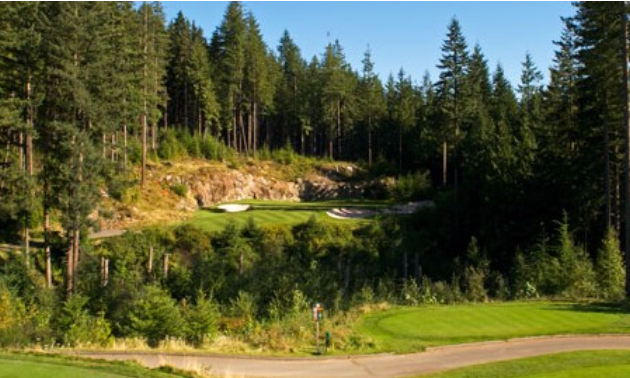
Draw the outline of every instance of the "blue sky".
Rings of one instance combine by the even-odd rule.
[[[553,41],[559,39],[562,28],[561,16],[570,16],[575,13],[570,2],[331,2],[262,2],[242,2],[246,11],[251,11],[260,24],[263,37],[268,46],[275,50],[284,29],[288,30],[294,41],[300,48],[304,58],[309,62],[313,55],[320,56],[328,43],[338,39],[343,47],[347,60],[355,70],[360,71],[362,58],[369,44],[377,73],[384,82],[390,73],[396,74],[401,67],[417,82],[421,81],[425,71],[429,71],[432,79],[436,80],[438,73],[436,66],[441,55],[440,48],[446,36],[448,24],[454,16],[458,19],[470,50],[477,42],[481,47],[493,72],[498,62],[502,65],[514,88],[520,80],[521,64],[528,50],[547,81],[549,67],[552,63],[554,48]],[[181,10],[187,18],[203,28],[205,36],[209,38],[221,21],[228,2],[162,2],[169,21]]]

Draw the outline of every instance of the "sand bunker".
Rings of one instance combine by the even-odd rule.
[[[336,208],[326,212],[329,217],[336,219],[357,219],[366,218],[374,216],[376,212],[372,210],[362,209]]]
[[[432,207],[434,206],[433,201],[421,201],[419,202],[411,202],[404,204],[400,204],[394,205],[380,211],[364,209],[337,208],[327,211],[327,215],[335,219],[358,219],[371,217],[380,214],[412,214],[420,209]]]
[[[231,213],[238,212],[242,212],[248,210],[251,206],[247,204],[224,204],[222,205],[217,206],[217,209],[222,210],[222,211]]]

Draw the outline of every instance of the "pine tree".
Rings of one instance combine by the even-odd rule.
[[[352,116],[352,109],[354,86],[352,74],[349,70],[349,66],[345,59],[344,50],[337,39],[334,44],[327,44],[325,52],[321,64],[322,98],[323,120],[325,124],[325,135],[327,139],[328,147],[328,157],[332,159],[334,156],[334,142],[337,141],[337,155],[342,155],[342,140],[345,128],[349,127]]]
[[[244,81],[244,86],[245,96],[247,104],[244,106],[248,109],[247,120],[247,126],[246,151],[250,149],[256,155],[258,140],[259,117],[270,109],[273,103],[275,84],[271,73],[274,65],[269,63],[271,59],[267,56],[267,48],[262,39],[258,24],[251,12],[246,19],[245,54]]]
[[[306,106],[304,98],[308,96],[306,89],[306,64],[303,59],[299,48],[292,39],[288,31],[285,30],[277,48],[278,54],[278,59],[281,71],[281,77],[278,83],[275,98],[276,105],[277,121],[280,127],[279,136],[275,139],[268,135],[268,143],[279,145],[289,140],[291,145],[297,145],[295,139],[299,137],[299,146],[303,155],[306,151],[306,137],[310,132],[310,122],[307,122],[308,117],[305,112]]]
[[[624,298],[625,270],[622,255],[619,249],[618,237],[614,229],[608,228],[598,252],[595,267],[598,286],[600,296],[607,300],[619,300]]]
[[[522,66],[521,82],[518,87],[518,92],[520,95],[519,118],[519,122],[515,124],[513,134],[517,141],[515,146],[516,158],[519,166],[518,170],[523,178],[531,175],[532,166],[534,162],[537,145],[537,140],[536,136],[540,131],[542,127],[542,87],[540,83],[543,78],[542,73],[536,68],[531,55],[527,53]]]
[[[458,185],[458,144],[461,139],[460,135],[463,111],[462,107],[463,101],[463,87],[468,66],[468,54],[466,42],[457,19],[453,18],[448,27],[447,37],[442,46],[442,56],[437,67],[440,71],[439,81],[436,83],[439,109],[442,120],[442,145],[443,160],[447,162],[448,144],[453,145],[453,183],[456,193]],[[443,184],[446,185],[447,166],[446,163],[443,167]]]
[[[378,77],[374,72],[374,64],[372,60],[370,48],[367,49],[362,60],[363,66],[362,75],[358,89],[358,99],[360,106],[360,119],[365,126],[367,137],[367,150],[368,166],[372,166],[374,154],[373,141],[373,137],[375,126],[378,125],[385,112],[385,106],[382,85]]]
[[[239,135],[243,135],[243,126],[242,109],[244,105],[243,101],[245,56],[245,40],[246,24],[244,19],[242,5],[238,2],[231,2],[228,6],[221,24],[213,35],[213,40],[211,44],[212,60],[217,64],[214,81],[217,85],[217,92],[222,111],[221,119],[226,131],[227,142],[233,146],[238,151],[242,150],[243,145],[239,141]]]

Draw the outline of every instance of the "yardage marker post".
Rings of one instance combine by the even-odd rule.
[[[315,335],[316,353],[314,353],[318,355],[321,354],[320,347],[319,339],[320,327],[319,327],[323,312],[323,307],[318,303],[316,303],[312,310],[312,318],[315,323]]]

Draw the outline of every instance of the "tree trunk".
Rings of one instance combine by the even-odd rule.
[[[168,278],[168,273],[169,255],[165,253],[163,256],[163,276],[165,280]]]
[[[398,170],[399,176],[402,172],[402,161],[403,157],[402,138],[402,126],[400,123],[399,128],[399,143],[398,147],[399,157],[399,165]]]
[[[69,240],[67,252],[66,265],[66,290],[69,295],[73,292],[74,263],[74,239],[72,235],[69,235]],[[74,231],[69,231],[72,233]]]
[[[146,178],[146,173],[147,151],[147,125],[146,108],[147,104],[145,99],[144,104],[144,110],[142,116],[142,124],[141,137],[142,141],[141,174],[141,188],[145,188]]]
[[[369,114],[368,115],[368,167],[372,167],[373,156],[372,145],[372,127],[371,123],[372,119],[371,118],[371,114],[370,110],[368,110]]]
[[[110,159],[113,163],[114,162],[117,160],[117,156],[116,137],[116,132],[115,132],[111,134],[111,143],[110,141],[111,149],[111,154]]]
[[[150,246],[149,249],[149,256],[147,270],[149,274],[151,274],[153,269],[153,259],[154,251],[153,246]]]
[[[625,221],[625,230],[623,239],[625,243],[625,267],[626,271],[625,278],[625,286],[626,298],[630,298],[630,107],[629,103],[630,99],[629,76],[628,65],[629,61],[628,52],[628,40],[627,19],[625,1],[622,5],[623,10],[621,14],[622,22],[622,39],[623,87],[623,123],[625,149],[624,162],[624,181]]]
[[[257,107],[257,103],[255,102],[254,101],[253,106],[252,124],[253,134],[253,138],[252,145],[253,155],[255,158],[257,154],[258,134],[258,120]]]
[[[105,287],[108,285],[109,273],[109,259],[108,259],[103,256],[101,256],[100,263],[100,268],[101,272],[100,276],[101,280],[101,287]]]
[[[127,152],[128,142],[128,138],[127,127],[126,123],[124,124],[123,125],[123,160],[125,169],[127,168],[128,162],[128,156]]]
[[[447,156],[447,143],[448,142],[444,141],[442,147],[442,174],[442,184],[445,186],[447,183],[447,163],[448,165]]]
[[[406,250],[403,250],[403,278],[406,279],[408,278],[408,254]]]
[[[44,205],[44,239],[45,261],[45,272],[46,288],[52,288],[52,270],[51,261],[50,238],[50,223],[48,207],[47,205]]]
[[[143,105],[141,117],[141,138],[142,142],[141,173],[141,188],[145,188],[146,176],[147,143],[147,116],[148,112],[147,99],[148,92],[147,85],[147,71],[148,43],[147,39],[148,33],[148,10],[145,5],[144,19],[143,54]]]
[[[73,256],[74,260],[73,264],[74,272],[73,277],[76,276],[76,272],[77,272],[80,259],[80,231],[78,228],[74,230],[73,235]]]

